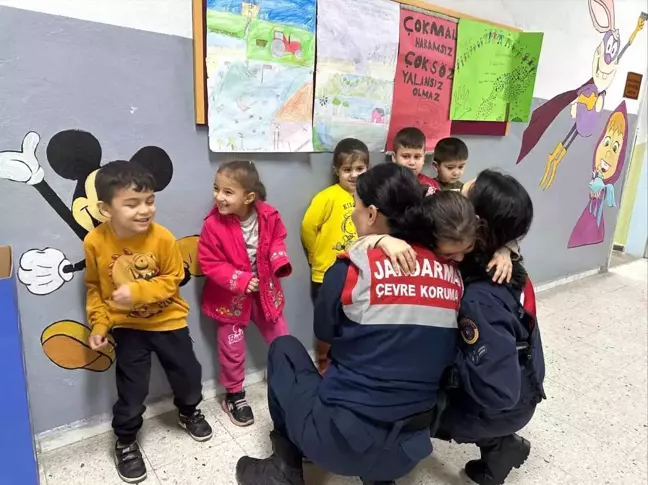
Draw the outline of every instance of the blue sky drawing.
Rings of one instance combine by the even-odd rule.
[[[284,24],[299,27],[314,33],[315,29],[316,0],[250,0],[246,3],[251,3],[260,5],[260,11],[259,18],[266,21]],[[207,8],[215,10],[239,14],[241,13],[242,0],[207,0]]]

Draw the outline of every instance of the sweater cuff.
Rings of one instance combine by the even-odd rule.
[[[141,285],[137,282],[132,282],[128,284],[131,294],[132,306],[135,307],[143,304],[142,299],[142,290]]]
[[[521,254],[519,242],[518,243],[517,239],[506,244],[505,247],[509,250],[511,254],[510,255],[512,261],[516,261],[520,259]]]
[[[292,272],[292,267],[286,251],[279,251],[278,252],[271,254],[271,265],[273,273],[279,278],[283,278],[289,276]]]
[[[245,272],[237,270],[231,277],[230,281],[234,281],[239,293],[241,294],[245,294],[248,286],[251,280],[255,275],[250,272]],[[231,288],[231,282],[230,284],[230,290]]]
[[[367,236],[363,236],[359,237],[348,247],[347,252],[358,250],[364,250],[373,249],[377,241],[383,237],[382,235],[369,235]]]
[[[108,332],[109,328],[107,325],[103,324],[96,324],[92,326],[91,336],[98,335],[103,336],[101,337],[106,337]]]

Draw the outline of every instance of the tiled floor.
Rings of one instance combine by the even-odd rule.
[[[637,257],[618,250],[613,250],[611,254],[610,267],[614,267],[638,260],[639,258]]]
[[[506,483],[530,485],[639,485],[647,483],[647,372],[647,304],[648,267],[646,259],[615,268],[608,274],[597,276],[539,294],[539,311],[547,364],[546,392],[550,399],[541,404],[533,421],[520,433],[532,442],[532,455],[522,469],[513,471]],[[214,429],[214,438],[205,444],[196,443],[176,427],[173,413],[146,421],[141,436],[141,442],[150,474],[145,484],[202,485],[235,484],[234,465],[243,453],[261,457],[270,453],[268,435],[270,420],[267,410],[263,385],[248,389],[248,395],[257,416],[257,425],[242,429],[231,425],[215,401],[206,403],[206,413]],[[40,460],[43,485],[116,485],[121,483],[115,472],[111,456],[113,441],[111,434],[105,434],[44,454]],[[463,463],[477,456],[477,450],[470,446],[435,442],[435,453],[421,464],[411,475],[398,482],[403,485],[470,484],[461,472]],[[308,468],[306,481],[310,485],[332,485],[359,484],[358,479],[329,476]]]

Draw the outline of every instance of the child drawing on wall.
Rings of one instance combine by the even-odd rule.
[[[530,151],[534,148],[548,128],[568,104],[571,104],[571,113],[574,123],[564,139],[558,143],[548,157],[540,186],[544,190],[548,189],[554,182],[558,166],[566,155],[569,148],[578,136],[590,137],[598,127],[603,109],[606,93],[614,81],[620,60],[639,32],[643,28],[648,15],[642,12],[636,27],[625,46],[621,50],[619,30],[615,26],[615,12],[613,0],[589,0],[590,15],[595,29],[603,35],[603,39],[594,52],[592,64],[592,78],[577,89],[560,94],[542,105],[533,112],[530,122],[523,135],[517,163],[523,160]]]
[[[583,212],[573,230],[568,243],[568,248],[597,244],[603,242],[605,235],[605,226],[603,216],[604,206],[617,207],[614,184],[623,174],[628,134],[628,123],[626,105],[623,101],[611,115],[600,138],[593,156],[592,170],[592,177],[589,183],[589,200]]]

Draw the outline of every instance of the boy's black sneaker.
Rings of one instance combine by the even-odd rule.
[[[194,413],[189,416],[185,416],[181,413],[178,414],[178,422],[179,426],[186,430],[191,437],[195,440],[201,442],[209,440],[212,436],[212,428],[206,420],[204,415],[199,410],[195,410]]]
[[[251,425],[254,423],[254,416],[251,408],[247,402],[245,396],[245,390],[237,393],[228,393],[222,403],[222,409],[229,415],[231,422],[237,426],[243,427]]]
[[[136,441],[128,445],[123,445],[118,441],[115,446],[115,461],[118,474],[123,481],[129,483],[139,483],[147,478],[147,473],[145,464],[138,444]]]

